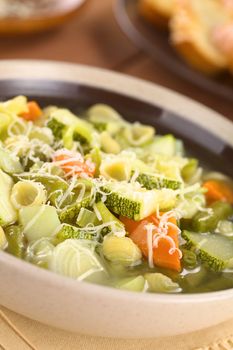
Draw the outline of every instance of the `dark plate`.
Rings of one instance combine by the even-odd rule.
[[[115,11],[117,20],[122,29],[129,38],[139,47],[149,54],[156,60],[174,73],[202,88],[207,91],[231,101],[233,101],[233,79],[227,72],[216,78],[212,78],[205,76],[189,67],[185,62],[181,60],[169,43],[168,33],[159,30],[142,19],[139,14],[137,8],[137,4],[138,0],[119,0],[116,2]]]
[[[164,110],[149,103],[111,91],[80,84],[57,81],[35,80],[0,80],[0,100],[4,100],[20,94],[26,95],[31,99],[36,99],[42,106],[51,105],[55,105],[71,109],[75,113],[80,113],[89,106],[96,103],[106,103],[117,109],[124,117],[130,121],[138,121],[155,126],[158,132],[162,134],[171,133],[185,141],[186,148],[192,155],[198,157],[202,163],[209,167],[223,172],[233,177],[233,148],[226,144],[219,138],[215,136],[203,128],[167,110]]]

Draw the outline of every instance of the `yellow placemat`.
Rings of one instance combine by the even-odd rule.
[[[233,319],[220,325],[196,332],[177,336],[163,338],[130,340],[128,339],[120,339],[102,338],[80,335],[56,329],[31,320],[2,307],[0,310],[0,349],[3,350],[83,350],[233,350]]]

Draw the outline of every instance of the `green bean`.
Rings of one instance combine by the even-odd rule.
[[[195,253],[196,252],[190,251],[192,250],[184,249],[183,247],[182,252],[183,256],[182,257],[183,266],[188,269],[192,269],[196,267],[198,264],[197,257]]]

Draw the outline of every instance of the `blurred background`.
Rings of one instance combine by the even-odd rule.
[[[116,0],[0,0],[0,59],[39,59],[65,61],[110,69],[154,82],[179,92],[196,100],[212,108],[233,120],[233,93],[231,98],[225,98],[200,87],[172,71],[166,66],[156,59],[156,55],[151,56],[138,45],[132,42],[125,34],[116,19],[114,8],[116,8]],[[118,22],[121,15],[118,1]],[[121,1],[121,9],[125,2]]]

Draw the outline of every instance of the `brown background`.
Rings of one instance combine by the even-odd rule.
[[[62,27],[51,32],[27,37],[5,38],[0,38],[0,59],[23,58],[42,59],[66,61],[101,67],[111,69],[136,76],[162,85],[175,90],[199,101],[214,109],[233,120],[233,96],[231,102],[211,94],[185,81],[168,71],[141,51],[129,41],[121,31],[115,20],[112,9],[114,0],[88,0],[79,16],[74,17]]]

